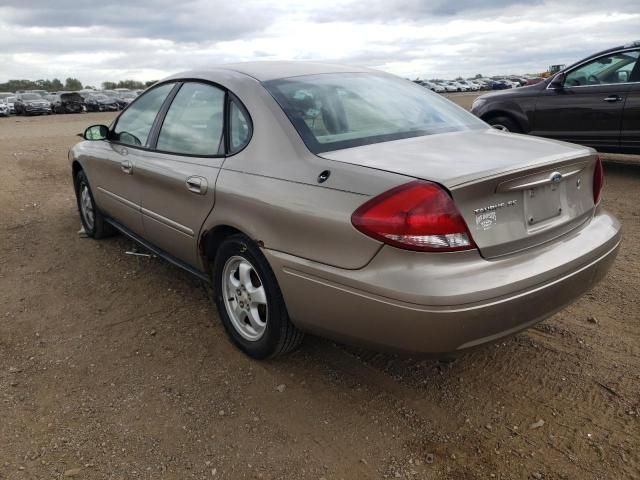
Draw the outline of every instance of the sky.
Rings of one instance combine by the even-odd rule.
[[[79,78],[86,86],[125,79],[156,80],[177,72],[232,62],[260,60],[305,60],[337,62],[375,68],[410,78],[454,78],[458,76],[540,73],[552,64],[568,64],[603,49],[640,40],[640,0],[572,0],[556,1],[534,0],[326,0],[316,1],[294,0],[137,0],[0,0],[0,83],[10,79]]]

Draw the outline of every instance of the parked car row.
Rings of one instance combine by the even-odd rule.
[[[501,77],[483,78],[448,80],[414,80],[414,82],[423,86],[437,93],[460,92],[487,90],[499,90],[517,88],[523,86],[536,84],[544,79],[541,77],[517,77],[511,76],[509,77]]]
[[[116,90],[83,90],[75,92],[47,92],[43,90],[34,90],[26,92],[0,92],[0,116],[19,115],[38,115],[55,113],[59,114],[68,113],[77,113],[97,111],[117,111],[123,109],[139,95],[142,91],[132,91],[124,89]]]

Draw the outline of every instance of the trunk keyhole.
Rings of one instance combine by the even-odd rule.
[[[329,178],[331,173],[329,170],[324,170],[326,171],[321,172],[318,177],[317,180],[318,183],[323,183]]]

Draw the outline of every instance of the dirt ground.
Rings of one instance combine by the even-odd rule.
[[[110,114],[0,118],[0,479],[374,479],[640,479],[640,255],[640,166],[607,164],[604,203],[624,223],[624,238],[617,262],[606,279],[580,301],[538,326],[507,341],[465,355],[448,364],[363,351],[308,337],[300,350],[286,358],[263,362],[251,361],[228,343],[207,289],[191,276],[159,259],[124,255],[135,245],[120,235],[100,242],[78,237],[79,225],[66,153],[86,126],[109,121]]]

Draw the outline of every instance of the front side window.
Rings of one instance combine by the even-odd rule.
[[[161,151],[191,155],[210,156],[224,153],[224,114],[225,92],[218,88],[207,84],[192,82],[183,85],[174,99],[168,111],[159,134],[156,148]]]
[[[365,73],[341,73],[303,76],[270,81],[263,83],[283,109],[310,150],[315,153],[405,138],[472,129],[485,129],[486,124],[471,114],[426,89],[411,82],[389,75]]]
[[[585,64],[566,74],[565,87],[590,86],[604,84],[612,84],[629,82],[639,57],[639,51],[627,51],[601,57]]]
[[[147,92],[132,104],[118,119],[113,131],[113,140],[123,144],[139,146],[145,146],[155,119],[167,96],[173,88],[175,84],[164,84]],[[95,100],[105,100],[108,98],[104,95],[94,95]]]

